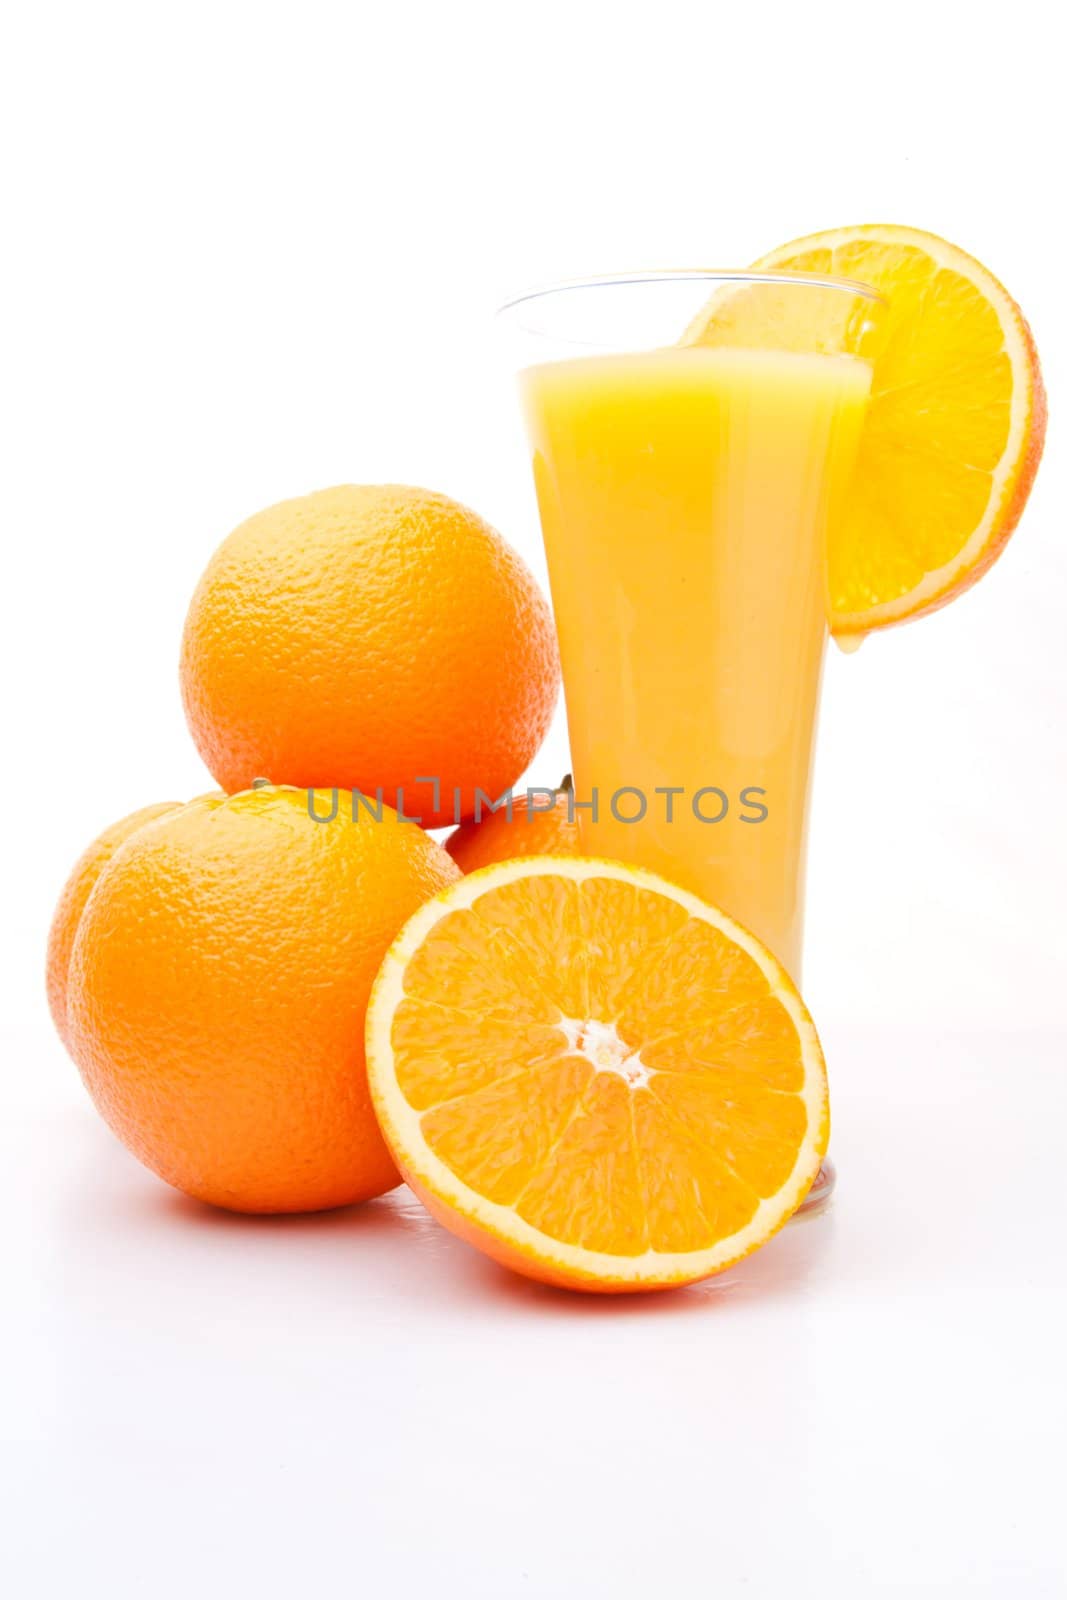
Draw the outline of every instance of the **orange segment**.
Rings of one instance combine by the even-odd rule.
[[[478,1015],[433,1002],[404,998],[398,1009],[394,1025],[400,1083],[405,1097],[421,1112],[462,1095],[466,1097],[511,1077],[515,1071],[512,1050],[516,1020],[521,1020],[522,1012],[503,1018]],[[528,1020],[524,1023],[527,1053],[521,1069],[553,1065],[563,1054],[565,1044],[557,1027]]]
[[[831,620],[835,636],[853,637],[931,612],[969,588],[996,559],[1020,518],[1042,455],[1047,405],[1038,358],[1029,328],[1016,302],[980,262],[936,235],[895,225],[868,225],[817,233],[778,248],[754,263],[756,270],[821,274],[861,281],[880,291],[889,303],[879,340],[869,412],[846,515],[831,531],[829,557]],[[686,342],[759,344],[800,340],[811,350],[822,336],[840,340],[840,330],[793,326],[789,306],[798,308],[794,322],[808,315],[808,297],[763,287],[716,297],[685,334]]]
[[[794,985],[763,945],[719,911],[642,869],[585,858],[540,857],[508,861],[472,874],[422,906],[396,940],[379,974],[367,1019],[368,1071],[376,1110],[391,1151],[409,1183],[446,1226],[520,1272],[554,1283],[599,1290],[657,1288],[692,1281],[728,1266],[764,1242],[796,1209],[815,1177],[829,1134],[824,1064],[814,1028]]]
[[[524,1197],[532,1174],[542,1172],[568,1129],[591,1074],[587,1065],[572,1057],[564,1058],[561,1049],[556,1060],[536,1059],[514,1066],[494,1083],[472,1092],[460,1094],[421,1117],[422,1133],[430,1148],[466,1183],[500,1204],[514,1205]],[[536,1086],[528,1080],[536,1073]]]

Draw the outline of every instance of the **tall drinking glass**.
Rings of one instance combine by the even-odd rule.
[[[719,905],[762,938],[798,981],[800,977],[808,803],[821,674],[828,632],[827,531],[840,510],[857,455],[883,309],[876,292],[856,283],[801,275],[683,272],[642,274],[566,285],[521,296],[501,312],[515,349],[559,638],[580,836],[584,851],[646,866]],[[810,1198],[824,1199],[833,1176],[825,1172]]]

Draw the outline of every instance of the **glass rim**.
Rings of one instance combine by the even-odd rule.
[[[861,281],[827,274],[749,269],[648,269],[629,272],[595,275],[536,286],[510,297],[496,308],[495,316],[501,317],[529,303],[569,292],[601,288],[653,285],[657,283],[690,282],[789,285],[838,291],[884,306],[888,305],[888,298],[872,286]]]

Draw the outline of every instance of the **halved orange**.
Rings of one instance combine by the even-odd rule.
[[[825,1066],[814,1025],[793,983],[765,946],[726,915],[650,872],[593,858],[541,857],[507,861],[473,873],[423,905],[392,945],[376,981],[367,1018],[367,1058],[372,1097],[385,1138],[408,1183],[442,1224],[509,1267],[544,1282],[596,1291],[630,1291],[682,1285],[720,1271],[763,1244],[799,1206],[818,1172],[830,1132]]]
[[[973,257],[934,234],[907,227],[879,224],[835,229],[795,240],[761,257],[753,269],[830,275],[861,281],[880,291],[889,300],[880,353],[876,359],[871,402],[845,519],[831,530],[829,556],[831,627],[837,637],[854,637],[935,611],[971,586],[995,561],[1021,517],[1040,460],[1046,428],[1046,400],[1035,343],[1021,309],[995,277]],[[685,334],[686,342],[778,342],[786,335],[790,304],[799,317],[810,316],[811,297],[759,292],[713,301]]]

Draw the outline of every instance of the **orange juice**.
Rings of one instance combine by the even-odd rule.
[[[527,367],[521,381],[558,630],[583,850],[648,866],[721,906],[763,938],[795,977],[799,976],[807,805],[821,670],[827,635],[825,536],[852,471],[870,386],[870,364],[854,356],[673,346],[646,352],[572,359]]]

